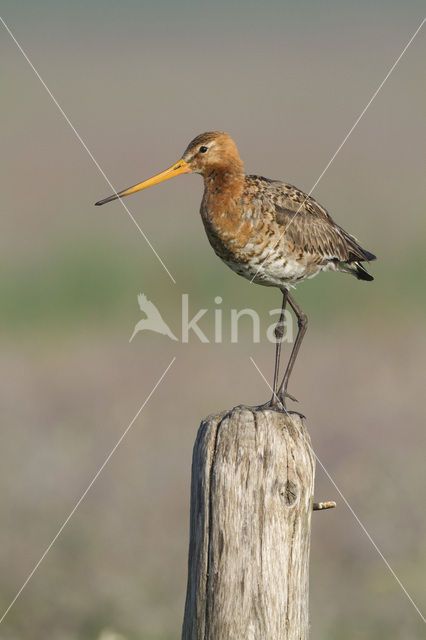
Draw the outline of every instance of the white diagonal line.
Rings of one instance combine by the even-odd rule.
[[[63,109],[43,79],[40,74],[2,17],[0,15],[0,20],[6,30],[26,60],[36,76],[39,80],[60,112],[87,153],[115,195],[117,195],[117,191],[108,177],[80,135]],[[119,198],[121,204],[156,257],[174,284],[176,284],[176,281],[170,272],[147,236],[123,200]]]
[[[251,355],[250,357],[251,363],[254,365],[272,392],[272,397],[274,397],[277,401],[281,403],[280,399],[279,398],[265,377],[257,365]],[[283,404],[282,407],[284,409],[284,413],[286,413],[289,417],[291,416]]]
[[[255,367],[265,382],[272,392],[273,396],[277,402],[281,404],[283,409],[286,414],[290,417],[290,416],[284,405],[283,406],[276,392],[275,393],[271,386],[254,360],[250,355],[250,359],[252,363]]]
[[[121,443],[146,405],[156,390],[175,361],[176,357],[173,358],[148,395],[139,409],[117,442],[102,464],[77,502],[42,555],[9,605],[0,618],[0,624],[1,624],[21,594],[60,535],[80,505],[103,470]]]
[[[426,623],[426,619],[402,583],[389,563],[372,537],[363,524],[338,486],[316,454],[314,454],[317,460],[324,472],[339,494],[343,500],[357,522],[389,570],[411,603],[418,613],[424,623]]]
[[[252,284],[260,269],[268,260],[272,252],[279,244],[281,240],[299,212],[318,184],[356,127],[384,85],[415,38],[423,26],[426,20],[426,18],[424,18],[399,55],[387,73],[354,123],[345,136],[343,140],[328,162],[323,170],[291,219],[288,225],[287,224],[274,247],[267,255],[260,264],[254,276],[250,281]]]
[[[426,619],[404,586],[387,560],[374,540],[341,491],[313,449],[311,443],[308,442],[302,432],[302,436],[305,442],[312,450],[317,461],[318,462],[328,478],[338,492],[341,497],[355,519],[373,546],[404,593],[421,618],[424,623],[426,623]],[[271,386],[265,377],[252,357],[250,356],[251,361],[271,391],[273,391]]]

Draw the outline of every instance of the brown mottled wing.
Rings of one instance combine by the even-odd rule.
[[[280,183],[274,183],[281,186],[274,189],[275,193],[273,197],[276,221],[283,229],[283,235],[298,249],[317,257],[342,262],[356,262],[370,259],[358,243],[356,239],[334,222],[326,210],[313,198],[305,194],[294,187]]]

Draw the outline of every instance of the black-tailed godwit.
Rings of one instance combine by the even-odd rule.
[[[277,287],[283,292],[282,310],[275,332],[277,338],[272,399],[267,405],[278,409],[285,408],[286,397],[293,398],[287,392],[288,383],[299,349],[307,328],[307,317],[289,294],[289,289],[305,279],[314,277],[321,271],[338,271],[351,274],[361,280],[372,281],[373,277],[367,272],[362,263],[374,260],[375,256],[361,247],[355,237],[336,224],[326,210],[313,198],[290,184],[254,175],[245,175],[243,163],[234,142],[228,134],[221,132],[207,132],[198,136],[189,144],[180,160],[168,169],[147,180],[96,203],[102,205],[119,197],[123,197],[181,174],[193,172],[202,174],[204,181],[204,192],[200,211],[208,238],[216,254],[236,273],[258,284]],[[297,317],[298,331],[282,381],[278,387],[281,340],[283,333],[284,313],[287,301]]]

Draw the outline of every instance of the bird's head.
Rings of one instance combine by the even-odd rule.
[[[205,178],[215,172],[231,171],[241,173],[244,168],[236,146],[231,137],[227,133],[214,131],[201,134],[191,141],[184,152],[182,158],[169,168],[153,177],[97,202],[98,206],[119,198],[126,196],[184,173],[200,173]]]
[[[213,171],[218,171],[229,170],[229,168],[235,168],[241,170],[243,165],[236,146],[233,140],[227,133],[214,131],[201,134],[191,141],[181,158],[187,163],[190,168],[191,172],[199,173],[204,176],[208,175]]]

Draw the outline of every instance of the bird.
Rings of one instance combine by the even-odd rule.
[[[135,327],[132,335],[129,340],[129,344],[138,332],[144,330],[150,330],[167,336],[173,340],[177,341],[178,339],[172,332],[163,319],[157,308],[144,294],[140,293],[138,296],[138,303],[141,310],[147,317],[140,320]]]
[[[357,239],[336,223],[325,208],[310,195],[290,184],[258,175],[246,175],[236,144],[229,134],[217,130],[199,134],[190,142],[180,159],[165,171],[95,203],[98,206],[129,195],[166,180],[187,173],[199,173],[204,179],[204,189],[200,212],[208,239],[217,256],[236,273],[254,283],[280,289],[283,297],[280,317],[275,329],[276,341],[272,397],[264,406],[279,411],[287,411],[286,399],[296,399],[288,393],[288,384],[308,323],[307,317],[290,293],[296,285],[324,271],[344,272],[364,281],[374,280],[363,264],[376,259],[374,254],[362,248]],[[297,318],[298,329],[283,377],[279,384],[281,345],[284,329],[284,313],[288,303]]]

